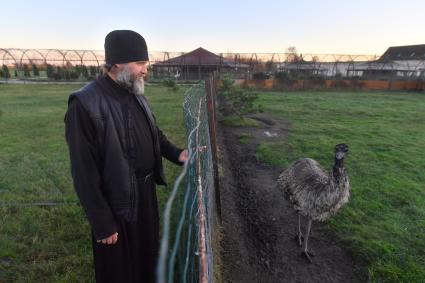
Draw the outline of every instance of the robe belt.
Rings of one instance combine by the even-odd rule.
[[[147,174],[145,173],[137,174],[141,172],[136,172],[136,177],[138,182],[147,182],[152,176],[153,178],[154,173],[152,172],[147,173]]]

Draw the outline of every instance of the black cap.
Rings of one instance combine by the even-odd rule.
[[[105,50],[105,60],[106,64],[110,65],[133,62],[138,61],[149,61],[148,52],[147,46],[145,40],[141,35],[136,32],[129,30],[114,30],[108,34],[105,38],[105,42],[104,46]]]

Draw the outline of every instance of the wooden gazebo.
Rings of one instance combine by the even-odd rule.
[[[236,72],[240,73],[248,70],[249,66],[246,64],[237,63],[233,61],[224,58],[200,47],[192,51],[177,57],[166,60],[152,65],[154,78],[169,77],[175,77],[176,79],[189,80],[198,80],[206,78],[208,74],[214,71],[221,72]]]

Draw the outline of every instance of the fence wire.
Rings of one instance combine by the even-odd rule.
[[[187,91],[183,105],[185,126],[187,134],[189,157],[180,175],[175,182],[164,212],[163,235],[161,243],[157,277],[159,283],[172,282],[213,282],[213,266],[212,237],[214,210],[214,187],[213,168],[206,101],[205,84],[200,84]],[[172,211],[179,210],[177,218],[172,216]]]

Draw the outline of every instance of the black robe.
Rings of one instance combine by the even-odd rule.
[[[112,245],[97,243],[97,240],[92,233],[92,241],[96,282],[115,282],[119,283],[134,282],[155,282],[155,269],[158,258],[159,240],[159,225],[158,208],[154,182],[152,172],[155,167],[155,163],[153,139],[146,115],[138,104],[134,95],[118,85],[106,75],[106,79],[113,90],[119,93],[119,102],[128,109],[134,119],[134,145],[135,152],[131,153],[138,180],[138,193],[139,203],[136,222],[127,222],[114,215],[115,219],[114,225],[105,224],[105,232],[110,232],[110,227],[116,227],[118,234],[118,240],[116,244]],[[77,99],[73,99],[70,104],[66,116],[66,135],[68,144],[84,142],[91,145],[96,136],[89,115]],[[173,150],[174,154],[173,162],[178,163],[178,155],[182,150]],[[70,154],[81,154],[70,149]],[[79,164],[71,164],[75,170]]]

